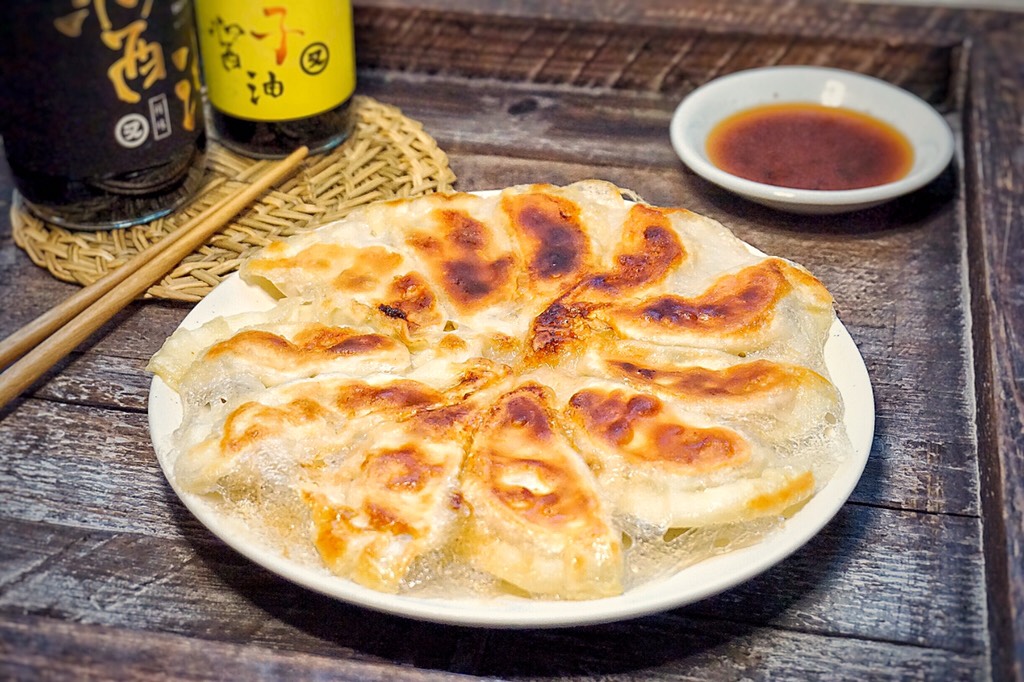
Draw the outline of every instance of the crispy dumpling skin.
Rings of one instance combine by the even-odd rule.
[[[450,315],[444,308],[435,284],[428,280],[420,262],[397,241],[370,233],[370,223],[379,223],[383,219],[379,209],[356,212],[343,222],[309,233],[271,243],[242,265],[240,275],[245,281],[262,286],[273,294],[317,304],[322,314],[342,323],[372,326],[414,344],[425,334],[441,330]]]
[[[443,394],[421,383],[386,375],[378,375],[360,379],[325,377],[294,382],[265,391],[255,400],[244,402],[220,417],[186,423],[174,434],[180,451],[174,467],[176,480],[187,489],[200,494],[233,491],[232,495],[258,494],[262,479],[289,486],[303,476],[306,466],[319,467],[326,453],[340,451],[390,420],[400,420],[421,409],[443,405],[445,398]]]
[[[321,321],[321,315],[311,307],[295,299],[286,299],[271,305],[268,309],[238,313],[214,318],[195,328],[180,327],[167,338],[148,363],[147,369],[157,375],[172,389],[181,393],[181,383],[185,374],[194,367],[207,348],[226,339],[244,329],[253,328],[272,330],[281,325],[291,325]]]
[[[216,402],[225,403],[245,394],[290,381],[330,373],[343,373],[353,376],[363,376],[380,371],[398,372],[408,367],[411,361],[409,348],[399,340],[372,327],[346,325],[322,307],[294,299],[283,299],[265,310],[218,317],[194,329],[181,328],[169,337],[150,361],[149,368],[185,399],[186,409]]]
[[[219,319],[172,336],[149,366],[183,397],[185,420],[175,436],[177,482],[193,493],[220,498],[224,505],[266,509],[271,527],[309,529],[302,548],[337,574],[382,591],[403,591],[410,567],[439,551],[495,578],[511,593],[554,599],[592,599],[622,593],[629,553],[622,532],[640,542],[657,541],[668,528],[707,527],[781,515],[816,492],[849,450],[841,397],[826,372],[823,349],[835,317],[831,296],[818,280],[796,263],[762,255],[715,221],[688,211],[626,200],[619,189],[603,181],[584,181],[561,187],[545,184],[518,185],[487,196],[457,193],[383,202],[354,211],[340,222],[271,244],[241,266],[242,279],[273,294],[272,308]]]
[[[594,381],[572,394],[565,408],[576,446],[589,461],[605,494],[612,500],[617,512],[634,517],[659,529],[684,528],[739,522],[780,513],[811,495],[817,483],[812,470],[801,462],[795,466],[742,433],[693,416],[651,394],[634,391],[611,382]]]
[[[839,425],[844,409],[842,396],[827,377],[807,366],[759,358],[745,358],[718,351],[664,346],[595,335],[572,368],[576,374],[612,380],[676,403],[704,419],[739,428],[779,447],[806,448],[809,440],[835,438],[834,446],[840,451],[846,448],[845,435]]]
[[[461,477],[461,492],[471,512],[457,543],[458,551],[470,564],[533,595],[567,599],[586,599],[618,594],[622,590],[623,554],[620,532],[614,527],[607,507],[600,497],[592,474],[558,429],[552,407],[552,390],[529,382],[499,396],[476,431]]]
[[[668,345],[713,349],[739,355],[765,353],[777,358],[802,358],[819,354],[835,318],[832,297],[821,283],[803,269],[781,259],[769,258],[757,263],[719,276],[703,291],[691,296],[667,293],[598,308],[596,314],[622,336],[630,339],[649,340]]]
[[[415,561],[446,546],[454,533],[461,503],[457,490],[458,475],[465,452],[462,424],[465,414],[444,415],[444,407],[436,414],[419,413],[397,424],[389,424],[338,465],[317,473],[301,493],[311,512],[313,543],[330,571],[368,587],[387,592],[397,592]]]
[[[183,399],[183,408],[188,419],[212,418],[269,388],[293,381],[331,374],[359,377],[381,372],[399,372],[409,367],[410,355],[407,347],[389,336],[347,327],[328,327],[317,323],[244,329],[202,350],[181,377],[178,390]]]

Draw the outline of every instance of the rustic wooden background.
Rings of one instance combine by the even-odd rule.
[[[877,424],[872,454],[863,480],[836,519],[792,558],[736,589],[685,608],[622,623],[558,630],[494,631],[421,623],[365,611],[297,588],[229,551],[190,516],[163,480],[148,442],[146,361],[189,310],[183,305],[148,301],[130,307],[0,416],[0,678],[220,678],[444,679],[463,675],[531,679],[1020,679],[1024,650],[1024,457],[1022,451],[1024,291],[1024,150],[1020,126],[1024,115],[1024,22],[985,12],[827,3],[700,2],[506,2],[363,0],[356,7],[361,92],[404,108],[448,150],[461,189],[482,189],[529,181],[566,182],[596,176],[633,189],[652,203],[685,206],[721,220],[758,248],[803,262],[833,290],[843,319],[865,357],[876,395]],[[869,211],[827,218],[792,217],[742,202],[685,170],[668,143],[668,121],[678,100],[702,81],[742,68],[774,63],[811,63],[852,69],[890,79],[927,99],[947,117],[961,144],[955,164],[935,182],[908,197]],[[72,291],[37,268],[13,245],[7,220],[0,221],[0,291],[6,292],[0,333],[10,333]],[[11,181],[5,167],[0,173],[0,208],[7,209]]]

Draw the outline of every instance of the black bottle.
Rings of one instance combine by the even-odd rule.
[[[199,77],[199,57],[190,2],[143,0],[131,3],[36,0],[29,3],[11,3],[0,26],[0,131],[16,187],[30,210],[49,222],[75,229],[117,228],[152,220],[187,202],[202,184],[206,143]]]

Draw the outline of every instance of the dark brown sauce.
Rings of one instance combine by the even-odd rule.
[[[244,155],[259,158],[280,158],[286,156],[301,145],[307,146],[311,153],[325,152],[336,147],[348,137],[354,123],[350,109],[350,99],[331,109],[318,115],[287,121],[260,121],[244,119],[227,114],[211,107],[209,114],[212,128],[218,141],[230,149]]]
[[[892,126],[871,116],[847,109],[804,103],[787,103],[760,106],[733,114],[716,125],[707,137],[706,150],[712,163],[728,173],[761,183],[791,188],[817,190],[843,190],[877,186],[898,180],[909,172],[913,163],[913,149],[908,139]]]

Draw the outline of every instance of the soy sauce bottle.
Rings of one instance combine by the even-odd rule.
[[[212,134],[227,147],[245,155],[261,158],[281,158],[303,144],[313,152],[328,150],[344,140],[352,127],[348,106],[356,84],[352,13],[350,0],[280,0],[260,2],[241,0],[196,0],[196,14]]]
[[[0,27],[0,132],[15,185],[31,211],[49,222],[75,229],[116,228],[147,221],[168,213],[190,199],[203,182],[206,143],[199,77],[199,57],[191,5],[187,0],[90,0],[37,0],[6,4]]]

